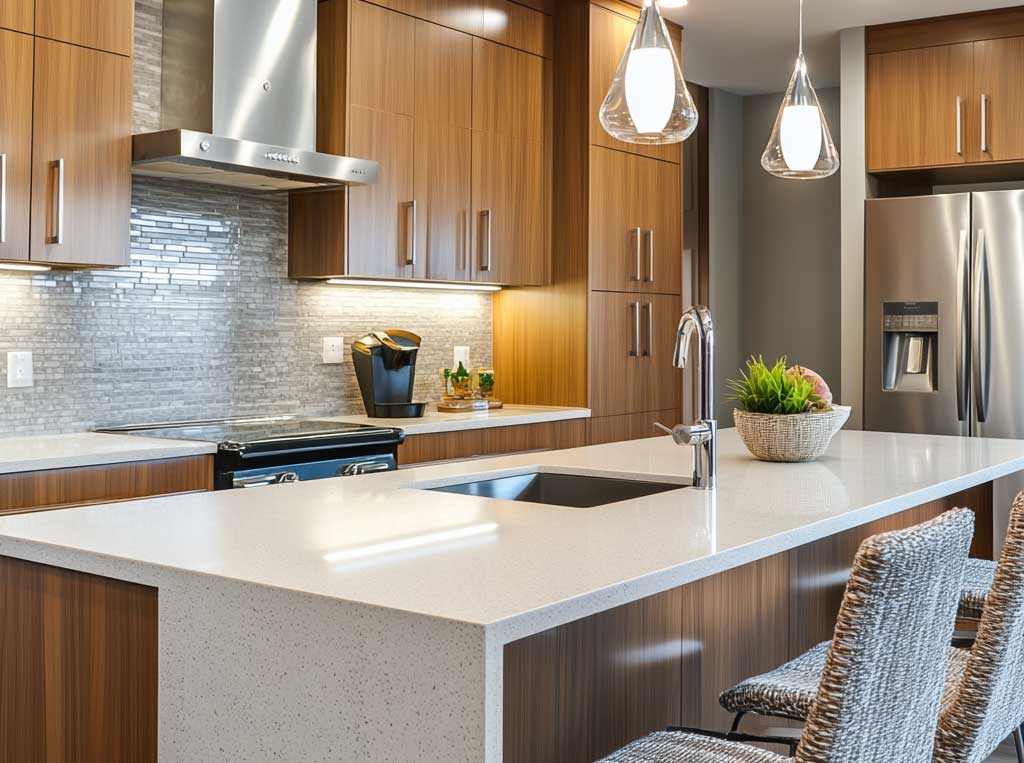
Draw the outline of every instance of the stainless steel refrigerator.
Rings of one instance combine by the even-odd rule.
[[[865,429],[874,430],[1004,438],[1024,438],[1024,400],[1019,391],[1024,380],[1024,191],[1012,190],[873,200],[866,202],[865,363]],[[1013,486],[1008,483],[996,492],[996,532],[1001,538]]]

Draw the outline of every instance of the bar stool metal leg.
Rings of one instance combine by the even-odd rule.
[[[738,730],[741,721],[745,714],[745,712],[738,712],[735,716],[732,726],[730,730],[730,734],[735,734]]]
[[[1018,762],[1019,763],[1024,763],[1024,724],[1022,726],[1016,729],[1013,734]]]

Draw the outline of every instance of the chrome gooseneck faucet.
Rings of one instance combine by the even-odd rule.
[[[716,448],[717,426],[714,416],[714,334],[712,317],[707,307],[694,306],[684,313],[679,324],[673,361],[677,368],[687,368],[690,347],[693,335],[697,335],[698,351],[698,420],[692,425],[678,425],[671,429],[660,424],[656,424],[660,429],[672,435],[677,445],[689,445],[694,447],[693,487],[712,490],[716,484]]]

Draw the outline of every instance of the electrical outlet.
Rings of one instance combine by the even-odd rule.
[[[323,345],[323,364],[342,364],[344,361],[344,337],[326,337],[322,339]]]
[[[7,357],[7,388],[33,387],[33,356],[31,352],[8,352]]]

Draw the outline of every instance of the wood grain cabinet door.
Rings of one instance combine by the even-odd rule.
[[[592,145],[590,152],[590,288],[597,290],[622,291],[640,291],[643,278],[645,235],[641,197],[639,164],[645,160],[627,153]]]
[[[868,171],[956,165],[980,160],[977,99],[974,95],[974,42],[868,55],[866,106]]]
[[[466,281],[471,279],[470,226],[472,137],[472,38],[467,34],[424,21],[417,21],[415,32],[415,195],[416,245],[414,273],[417,278]]]
[[[1021,87],[1024,76],[1024,38],[1016,37],[975,42],[975,93],[977,100],[978,133],[981,137],[978,148],[982,161],[1019,161],[1024,159],[1024,92]]]
[[[642,297],[642,335],[640,365],[642,383],[638,411],[657,411],[669,409],[682,409],[682,372],[673,366],[673,357],[676,334],[682,311],[681,299],[677,296],[653,294]]]
[[[4,0],[0,5],[0,28],[23,32],[32,34],[34,25],[34,0]]]
[[[0,71],[5,73],[5,84],[0,89],[0,260],[27,260],[29,256],[29,240],[32,130],[33,37],[0,29]]]
[[[638,157],[639,196],[638,203],[642,230],[641,253],[641,275],[640,290],[648,293],[680,294],[682,286],[682,179],[681,165]]]
[[[124,266],[129,262],[131,135],[131,59],[78,46],[36,38],[35,52],[31,260],[75,265]]]
[[[643,304],[641,295],[594,291],[590,295],[590,404],[594,417],[615,416],[643,411],[644,390],[640,355],[644,341],[644,327]]]
[[[35,34],[39,36],[127,56],[132,54],[134,23],[134,0],[35,0]],[[14,0],[16,4],[26,0]]]

